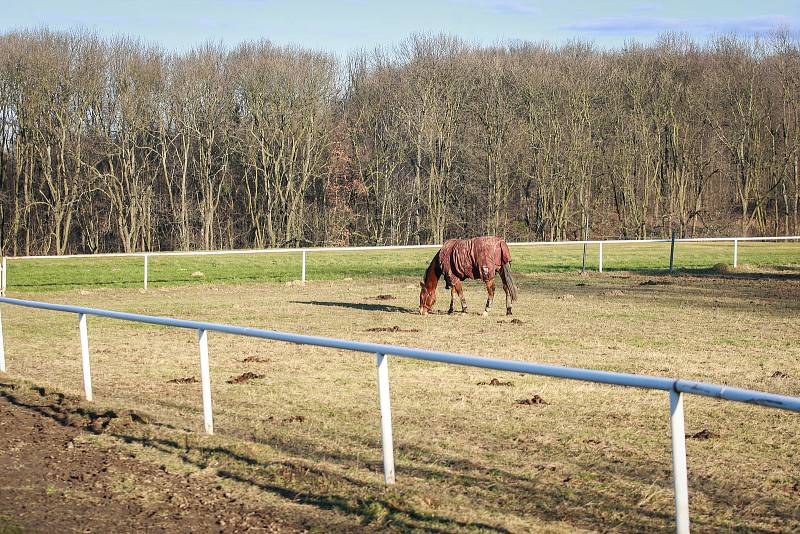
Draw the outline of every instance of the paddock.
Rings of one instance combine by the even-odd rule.
[[[674,515],[667,397],[662,393],[394,359],[391,364],[392,402],[398,485],[383,487],[374,358],[344,351],[212,335],[208,336],[216,434],[204,436],[195,333],[94,318],[90,322],[94,403],[144,413],[150,424],[129,425],[102,437],[129,442],[138,455],[174,469],[210,469],[243,492],[258,487],[271,505],[292,494],[313,519],[356,522],[373,528],[514,531],[569,531],[612,527],[628,531],[671,531]],[[87,288],[31,293],[36,299],[94,307],[544,363],[697,380],[794,396],[800,395],[800,342],[796,325],[800,280],[794,266],[779,262],[783,269],[753,269],[725,274],[693,270],[668,277],[662,273],[617,271],[581,275],[575,272],[518,273],[520,296],[513,321],[498,312],[485,318],[474,314],[417,316],[418,278],[404,274],[286,284],[282,282],[207,283],[149,288]],[[799,529],[796,454],[800,440],[796,414],[690,396],[685,402],[691,520],[695,528],[711,531],[737,529],[781,531]],[[8,375],[74,395],[82,394],[80,352],[74,316],[3,307]],[[481,299],[481,286],[467,285],[467,298]]]

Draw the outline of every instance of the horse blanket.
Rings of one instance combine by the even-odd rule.
[[[485,282],[493,278],[498,265],[503,265],[511,261],[510,253],[506,242],[501,238],[493,236],[486,236],[467,239],[455,239],[447,240],[439,251],[439,260],[445,280],[448,289],[455,279],[463,280],[467,278],[481,280]]]

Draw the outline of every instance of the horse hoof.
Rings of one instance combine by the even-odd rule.
[[[485,311],[480,314],[484,317],[488,316],[488,312],[486,311]]]
[[[452,309],[451,309],[447,311],[448,315],[450,315],[454,314],[454,310]]]
[[[512,311],[511,308],[508,308],[506,314],[507,315],[512,315]]]

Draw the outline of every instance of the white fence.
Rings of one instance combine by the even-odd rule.
[[[218,255],[241,254],[269,254],[296,253],[301,255],[301,263],[299,267],[300,281],[306,282],[307,255],[312,253],[329,252],[374,251],[425,249],[440,248],[441,244],[427,245],[379,246],[289,248],[199,251],[142,252],[138,253],[110,253],[75,255],[17,256],[3,257],[0,266],[0,293],[5,294],[7,285],[8,260],[15,261],[50,259],[73,259],[80,258],[87,259],[103,257],[143,257],[143,288],[148,289],[149,257]],[[603,245],[647,244],[652,243],[671,243],[672,239],[647,239],[645,240],[596,240],[537,242],[522,242],[508,243],[510,247],[527,246],[558,246],[581,245],[598,245],[598,271],[603,273]],[[780,236],[778,237],[730,237],[708,238],[689,238],[675,239],[674,243],[728,242],[732,243],[732,262],[735,269],[738,265],[738,242],[759,241],[800,241],[800,236]]]
[[[77,314],[82,357],[83,379],[86,399],[92,401],[92,391],[86,315],[197,330],[198,334],[205,432],[213,433],[213,418],[208,348],[208,331],[302,344],[370,353],[376,354],[379,407],[380,413],[384,478],[386,485],[395,483],[395,472],[389,388],[388,360],[389,355],[450,364],[632,387],[665,391],[669,393],[671,440],[677,533],[689,532],[688,489],[684,420],[683,395],[687,393],[800,412],[800,398],[678,379],[556,366],[511,360],[503,360],[380,344],[356,342],[345,340],[272,331],[237,326],[142,315],[97,309],[0,297],[0,303]],[[0,371],[6,372],[1,315],[0,317]]]

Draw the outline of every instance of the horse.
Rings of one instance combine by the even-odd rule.
[[[467,305],[463,290],[462,283],[466,278],[485,281],[488,296],[482,316],[488,316],[494,297],[494,275],[499,272],[506,295],[506,315],[512,315],[512,305],[517,299],[517,291],[510,268],[511,258],[507,243],[501,238],[493,236],[485,236],[468,239],[455,239],[447,240],[431,261],[420,284],[421,288],[419,314],[426,315],[432,308],[436,299],[436,291],[439,279],[444,275],[447,289],[451,290],[450,314],[454,313],[454,300],[456,292],[460,296],[462,314],[467,312]]]

